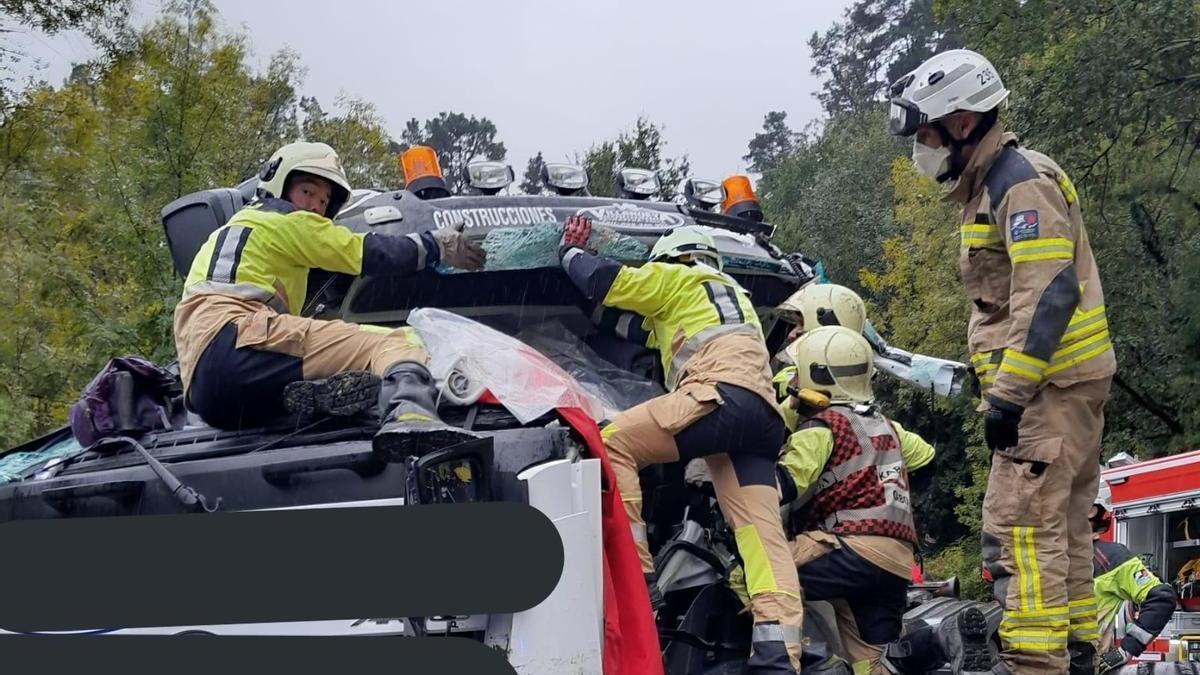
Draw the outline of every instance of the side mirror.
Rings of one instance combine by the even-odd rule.
[[[489,437],[463,443],[409,460],[407,483],[407,501],[411,504],[459,503],[488,501],[492,500],[492,475],[494,440]]]

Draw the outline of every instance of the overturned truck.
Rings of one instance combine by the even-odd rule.
[[[486,448],[433,453],[406,463],[383,463],[370,453],[375,419],[328,418],[309,423],[286,417],[253,428],[213,429],[179,402],[172,420],[127,442],[81,447],[66,426],[0,454],[0,521],[163,514],[218,508],[229,511],[374,506],[480,500],[529,503],[550,517],[564,543],[565,570],[550,598],[528,612],[506,615],[403,617],[330,617],[327,621],[163,627],[97,627],[89,633],[255,635],[450,635],[472,637],[502,651],[519,674],[559,673],[563,662],[579,673],[600,673],[603,644],[599,520],[600,470],[577,435],[553,411],[565,403],[584,409],[597,421],[663,392],[658,355],[594,324],[582,298],[559,267],[556,251],[565,218],[582,213],[594,220],[600,253],[633,265],[643,261],[656,240],[673,228],[691,224],[709,229],[724,259],[725,270],[750,292],[772,354],[781,349],[788,330],[774,308],[813,276],[800,256],[785,255],[770,242],[774,228],[756,219],[716,212],[715,183],[689,182],[687,204],[651,201],[632,178],[623,198],[588,197],[566,174],[546,177],[552,196],[502,196],[484,179],[470,196],[395,190],[356,190],[335,221],[356,232],[416,233],[459,222],[488,252],[488,266],[479,273],[429,268],[414,277],[356,277],[312,272],[302,315],[386,326],[410,324],[426,339],[442,394],[439,411],[444,420],[484,435]],[[668,673],[735,672],[748,653],[750,624],[725,582],[736,555],[710,491],[684,482],[682,466],[649,467],[643,474],[648,534],[668,604],[659,621],[665,666]],[[208,190],[185,196],[162,209],[163,223],[175,270],[184,277],[205,238],[254,197],[254,179],[235,187]],[[896,350],[876,339],[882,369],[947,395],[961,387],[961,365]],[[837,644],[815,625],[809,662],[835,667]],[[471,485],[447,484],[464,471]],[[179,484],[198,497],[181,501]]]

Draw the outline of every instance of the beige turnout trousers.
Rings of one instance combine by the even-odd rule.
[[[983,506],[982,552],[985,571],[994,582],[993,593],[1005,609],[1000,631],[1003,661],[1015,673],[1064,673],[1068,672],[1068,642],[1098,642],[1097,607],[1093,591],[1092,540],[1087,515],[1097,490],[1104,405],[1108,395],[1112,376],[1062,387],[1045,385],[1026,408],[1020,423],[1018,448],[995,451]]]
[[[723,433],[704,428],[702,448],[684,447],[684,460],[704,457],[710,471],[720,507],[734,533],[745,567],[756,633],[755,642],[784,642],[793,668],[799,668],[801,607],[799,582],[783,530],[773,469],[782,437],[756,457],[746,457],[751,449],[721,447]],[[712,384],[691,383],[621,413],[602,431],[644,572],[654,572],[654,564],[650,554],[642,512],[642,495],[638,473],[644,466],[679,461],[682,455],[676,437],[709,415],[732,414],[752,410],[756,404],[768,409],[760,397],[744,389],[728,390],[725,399]],[[752,418],[744,419],[745,437],[752,440],[756,434],[750,429],[768,427],[772,421]],[[782,429],[782,423],[771,410],[775,422]]]

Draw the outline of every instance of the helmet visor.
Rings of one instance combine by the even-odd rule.
[[[889,113],[889,132],[896,136],[910,136],[915,133],[920,125],[927,122],[927,116],[912,102],[899,97],[891,98]]]

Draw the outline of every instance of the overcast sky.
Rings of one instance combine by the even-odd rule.
[[[483,0],[289,2],[285,0],[214,0],[228,28],[248,31],[254,48],[253,65],[265,69],[272,53],[287,45],[299,53],[307,74],[301,92],[316,96],[327,110],[339,93],[374,101],[395,138],[409,118],[425,119],[449,110],[491,118],[519,179],[528,158],[539,150],[550,160],[560,160],[631,127],[640,113],[664,127],[668,155],[689,154],[695,175],[718,179],[743,170],[747,144],[769,110],[785,110],[794,129],[820,116],[807,39],[814,30],[823,30],[841,15],[849,1],[667,0],[514,0],[491,2]],[[28,42],[28,51],[48,61],[45,77],[56,83],[68,72],[70,62],[88,53],[80,38],[69,36]],[[159,3],[142,1],[135,16],[144,22],[158,11]]]

